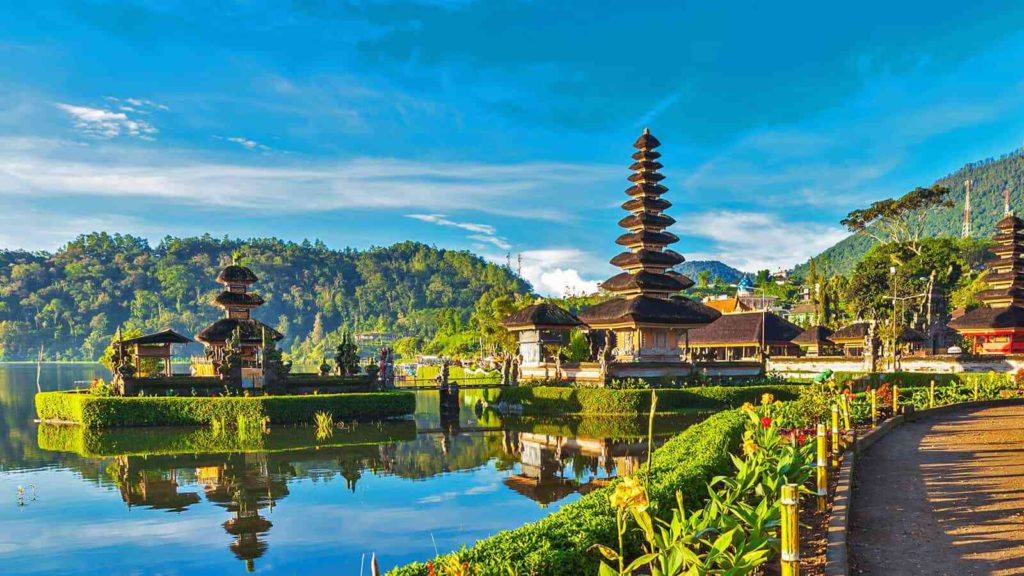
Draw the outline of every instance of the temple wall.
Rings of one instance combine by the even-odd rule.
[[[804,357],[800,358],[773,358],[769,360],[767,371],[781,376],[788,379],[808,380],[827,370],[834,372],[861,372],[870,371],[870,366],[864,358],[842,357]]]
[[[931,355],[933,356],[902,357],[900,371],[915,373],[947,373],[982,372],[1015,373],[1024,367],[1024,355],[987,355],[971,356]],[[768,371],[787,378],[807,380],[826,370],[837,372],[871,372],[867,359],[860,358],[838,357],[805,357],[803,358],[781,358],[769,360]]]
[[[762,371],[762,367],[760,363],[756,361],[717,361],[697,363],[697,369],[709,377],[753,377],[761,375]]]

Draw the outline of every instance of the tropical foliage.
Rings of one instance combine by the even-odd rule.
[[[219,269],[236,257],[241,264],[251,267],[261,279],[253,288],[267,300],[254,315],[285,335],[280,348],[294,357],[316,359],[331,357],[343,330],[393,332],[412,341],[404,350],[443,353],[474,350],[480,346],[482,330],[494,338],[495,318],[509,308],[493,306],[496,299],[513,302],[530,292],[530,287],[506,267],[488,263],[468,252],[443,250],[412,242],[363,251],[330,249],[321,242],[293,243],[275,239],[166,238],[153,248],[144,238],[97,233],[81,236],[53,254],[0,250],[0,359],[34,359],[43,345],[46,359],[98,360],[118,326],[133,334],[171,327],[192,336],[223,314],[210,303],[221,288],[214,281]]]

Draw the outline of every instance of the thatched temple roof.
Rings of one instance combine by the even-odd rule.
[[[240,265],[232,264],[224,268],[219,274],[216,279],[217,282],[223,284],[241,284],[246,285],[254,283],[258,281],[258,277],[248,268]]]
[[[538,303],[526,307],[506,317],[503,321],[503,325],[508,328],[539,327],[564,327],[569,328],[579,326],[583,323],[573,314],[553,304],[547,303]]]
[[[802,333],[802,328],[771,312],[759,312],[724,314],[711,324],[689,331],[689,341],[692,346],[708,345],[751,344],[764,343],[770,345],[788,344]]]
[[[283,335],[271,327],[255,319],[224,318],[217,321],[197,334],[196,339],[206,344],[226,342],[237,328],[241,330],[241,341],[247,343],[262,343],[264,329],[271,339],[277,341],[282,339]]]

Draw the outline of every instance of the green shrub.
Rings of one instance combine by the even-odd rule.
[[[617,390],[605,388],[581,388],[525,386],[502,389],[496,401],[522,406],[524,415],[548,415],[571,414],[600,415],[629,414],[643,414],[649,412],[651,395],[650,390]],[[710,409],[735,407],[747,402],[758,403],[764,393],[771,393],[779,400],[795,399],[804,385],[770,385],[766,386],[729,386],[658,390],[658,411],[670,411],[688,409]]]
[[[101,397],[71,392],[42,392],[35,396],[37,415],[42,421],[79,423],[89,428],[102,428],[136,426],[177,426],[206,425],[216,420],[223,422],[262,422],[265,416],[274,424],[311,423],[317,411],[329,411],[339,419],[378,419],[412,414],[415,407],[414,394],[407,392],[381,392],[361,394],[345,394],[289,396],[229,397]]]
[[[486,575],[505,575],[509,566],[517,573],[539,576],[564,576],[596,573],[601,554],[590,547],[597,543],[612,545],[617,539],[615,513],[608,502],[615,483],[611,486],[594,491],[537,522],[496,534],[459,553],[460,560],[467,562]],[[734,409],[716,414],[686,430],[655,451],[652,462],[652,478],[648,493],[653,506],[661,510],[670,510],[675,504],[675,492],[680,490],[686,502],[702,502],[707,499],[707,486],[713,477],[729,472],[731,468],[730,454],[737,451],[747,417]],[[427,564],[417,563],[390,571],[391,576],[427,576]]]

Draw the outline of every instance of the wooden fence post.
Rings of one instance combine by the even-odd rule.
[[[832,410],[831,433],[831,443],[833,462],[833,467],[838,467],[839,463],[839,455],[842,448],[842,441],[839,432],[839,409],[837,404],[832,404]]]
[[[871,423],[873,427],[877,425],[877,395],[876,390],[872,389],[869,394],[870,398]]]
[[[817,507],[819,512],[824,512],[825,508],[828,485],[828,458],[826,440],[826,427],[824,423],[817,424],[817,459],[816,466],[817,488]]]
[[[800,570],[799,525],[799,486],[795,484],[787,484],[782,487],[780,504],[782,509],[781,534],[781,576],[799,576]]]

